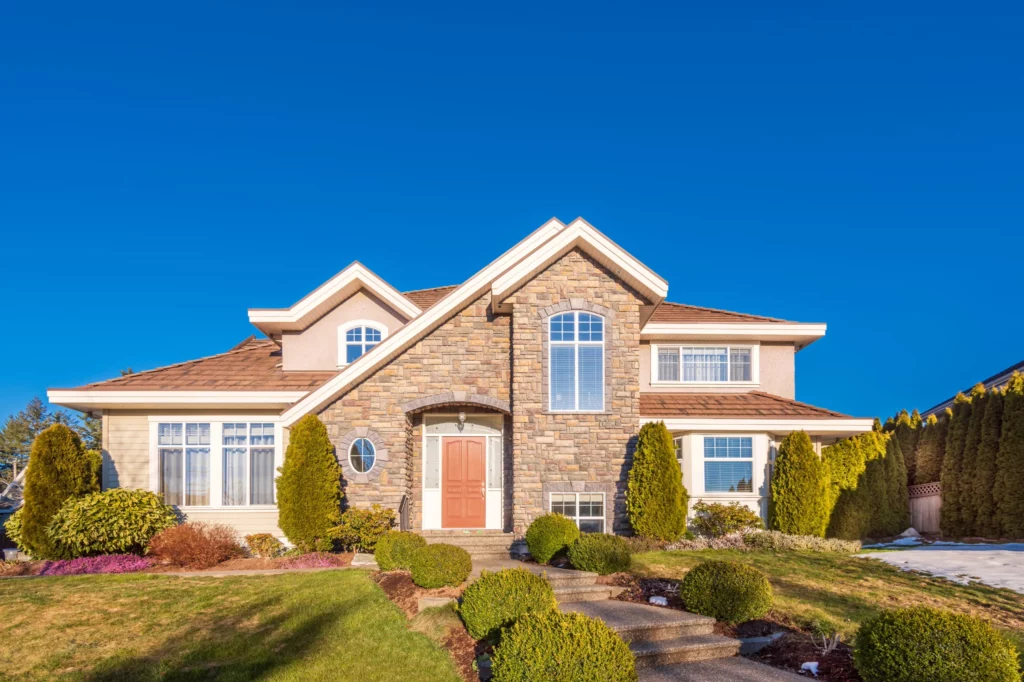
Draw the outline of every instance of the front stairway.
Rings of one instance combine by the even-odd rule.
[[[517,548],[513,534],[495,530],[426,530],[417,532],[430,544],[444,543],[458,546],[466,550],[471,556],[475,565],[478,561],[501,560],[508,560],[518,555]]]

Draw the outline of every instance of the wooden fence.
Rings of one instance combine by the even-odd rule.
[[[940,483],[936,482],[909,486],[909,499],[911,519],[911,524],[919,533],[940,533],[940,513],[942,502],[941,487]]]

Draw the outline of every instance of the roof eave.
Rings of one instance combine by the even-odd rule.
[[[47,391],[48,401],[52,404],[84,412],[117,409],[254,409],[283,410],[302,399],[309,392],[305,391],[221,391],[95,390],[51,389]]]
[[[661,340],[706,340],[729,341],[748,341],[757,340],[795,343],[798,351],[825,336],[828,326],[824,323],[779,323],[757,322],[703,323],[655,323],[646,324],[641,331],[641,339],[650,341]]]
[[[641,416],[641,425],[652,422],[663,421],[670,430],[679,431],[691,431],[761,433],[786,433],[802,430],[811,435],[852,436],[871,431],[873,427],[873,419],[862,418],[772,417],[723,418],[719,417],[662,417],[651,415]]]

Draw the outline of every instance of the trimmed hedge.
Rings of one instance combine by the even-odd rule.
[[[671,434],[663,422],[645,424],[639,431],[636,449],[628,476],[626,496],[626,508],[632,528],[639,536],[668,542],[673,542],[681,538],[686,530],[686,521],[689,497],[683,482],[682,472],[676,458]]]
[[[722,537],[743,530],[762,530],[764,526],[761,516],[746,506],[735,502],[730,504],[714,503],[707,503],[702,501],[695,504],[693,508],[694,514],[691,524],[692,530],[700,536],[712,538]]]
[[[530,524],[525,535],[525,540],[530,553],[538,563],[546,564],[553,558],[564,551],[579,537],[580,533],[574,521],[560,514],[546,514],[537,518]]]
[[[325,426],[315,415],[307,414],[292,427],[283,466],[279,470],[281,475],[277,479],[279,526],[290,542],[305,552],[328,551],[334,547],[330,531],[341,521],[341,471]]]
[[[630,547],[624,538],[614,535],[598,533],[587,533],[580,536],[568,549],[568,558],[572,565],[579,570],[592,572],[601,575],[627,571],[631,563]]]
[[[99,477],[102,461],[100,452],[85,450],[79,435],[63,424],[55,424],[40,432],[33,442],[25,476],[24,501],[21,523],[19,547],[37,559],[68,559],[78,555],[68,555],[65,550],[55,545],[47,530],[53,519],[67,500],[100,491]]]
[[[753,567],[733,562],[709,561],[696,566],[686,574],[680,586],[680,595],[688,610],[732,624],[736,624],[763,617],[772,608],[773,596],[771,585],[765,575]]]
[[[502,628],[506,627],[525,614],[530,613],[550,611],[558,608],[551,584],[542,576],[537,576],[522,568],[514,568],[492,573],[486,571],[463,592],[461,604],[458,609],[470,635],[477,640],[494,637]]]
[[[401,570],[407,570],[411,568],[413,559],[416,553],[427,546],[426,539],[412,532],[391,530],[384,534],[377,542],[374,552],[375,560],[380,570],[384,571]]]
[[[460,547],[447,544],[440,543],[427,546],[416,552],[411,563],[412,580],[418,586],[429,589],[447,586],[457,586],[466,581],[472,569],[472,561],[468,552]]]
[[[553,610],[548,612],[527,614],[518,619],[512,626],[502,631],[501,642],[493,652],[493,682],[593,682],[598,679],[607,682],[634,682],[638,679],[633,655],[624,641],[602,621],[576,613],[565,614]]]
[[[926,607],[914,607],[886,611],[862,623],[856,637],[854,657],[857,670],[865,682],[961,682],[967,680],[991,682],[1020,682],[1017,666],[1017,651],[1009,641],[986,622],[975,617]]]
[[[330,530],[331,537],[339,541],[342,546],[353,551],[374,552],[378,540],[393,527],[395,522],[395,513],[393,509],[383,508],[378,504],[374,504],[371,509],[361,509],[351,508],[342,513],[340,524]]]
[[[103,554],[144,553],[151,539],[163,530],[177,525],[178,519],[173,509],[165,504],[158,494],[144,490],[117,488],[68,500],[52,520],[48,531],[55,544],[64,554],[73,558]]]
[[[814,450],[809,436],[804,431],[797,431],[786,436],[780,445],[771,482],[771,495],[769,507],[769,528],[790,534],[823,536],[829,521],[828,499],[829,495],[829,477],[825,466]]]

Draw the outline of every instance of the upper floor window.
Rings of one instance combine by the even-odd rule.
[[[657,346],[657,365],[656,381],[663,382],[706,383],[753,382],[753,361],[754,349],[750,347],[708,346]]]
[[[584,312],[569,312],[549,317],[549,337],[550,369],[549,406],[551,411],[600,411],[604,409],[604,319],[596,314]]]
[[[368,325],[359,324],[349,327],[343,328],[339,346],[339,364],[347,365],[354,361],[380,343],[385,334],[381,329]]]

